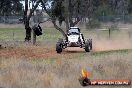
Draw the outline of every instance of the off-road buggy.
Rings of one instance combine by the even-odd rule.
[[[84,39],[84,37],[82,33],[81,33],[79,28],[77,27],[70,27],[70,28],[67,33],[67,38],[65,39],[59,39],[56,45],[56,49],[57,53],[61,53],[63,49],[67,48],[68,47],[77,47],[84,48],[86,52],[90,52],[91,49],[92,51],[92,39]]]

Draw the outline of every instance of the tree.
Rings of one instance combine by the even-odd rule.
[[[7,15],[7,16],[10,15],[19,15],[23,12],[22,11],[23,6],[21,2],[20,4],[20,0],[0,0],[0,15],[4,15],[2,16]]]
[[[83,2],[80,0],[52,0],[52,5],[51,9],[47,8],[46,5],[46,3],[50,0],[36,0],[36,4],[30,13],[28,17],[27,14],[28,8],[28,4],[27,0],[25,0],[25,14],[24,12],[25,17],[23,18],[25,18],[25,22],[26,36],[25,40],[29,41],[30,39],[31,41],[31,28],[29,26],[29,21],[32,15],[32,14],[39,4],[40,2],[42,5],[42,6],[47,14],[48,14],[51,20],[51,21],[56,29],[61,32],[64,37],[67,38],[66,33],[69,28],[69,27],[74,26],[79,22],[84,15],[90,18],[91,17],[92,17],[94,9],[94,1],[92,0],[83,0]],[[66,27],[66,31],[61,28],[60,27],[63,21],[64,23],[65,21]],[[58,20],[60,25],[57,25]],[[88,2],[85,4],[83,3]],[[87,7],[88,9],[88,10],[86,9]],[[87,12],[87,14],[84,13]],[[73,19],[75,18],[76,20]],[[87,10],[84,10],[85,9]]]
[[[73,13],[75,8],[74,8],[74,6],[78,6],[79,4],[81,1],[79,0],[71,1],[73,0],[53,0],[52,7],[50,10],[47,9],[45,5],[45,2],[42,0],[41,1],[42,5],[44,9],[51,19],[53,24],[56,29],[60,31],[65,38],[67,38],[66,33],[67,31],[65,31],[58,26],[56,22],[59,21],[60,26],[62,23],[63,22],[65,22],[66,26],[66,29],[68,30],[70,26],[75,26],[80,20],[80,16],[78,15],[79,11],[79,8],[77,8],[75,9],[78,9],[78,13],[76,14],[77,20],[75,21],[74,22],[73,17],[75,17],[75,14]],[[77,3],[78,5],[76,5]]]
[[[28,10],[28,0],[25,0],[25,6],[24,17],[24,21],[26,33],[25,41],[30,41],[31,39],[31,28],[29,24],[30,19],[33,13],[36,9],[38,6],[40,2],[40,0],[37,0],[35,5],[31,11],[30,11],[29,15],[27,14]]]
[[[128,3],[127,5],[128,0],[127,1],[123,0],[99,0],[101,1],[95,0],[32,0],[35,4],[33,9],[31,11],[29,15],[27,15],[28,5],[29,4],[25,4],[25,22],[26,36],[25,40],[28,40],[28,42],[31,38],[31,28],[29,26],[29,21],[32,15],[32,14],[35,10],[39,4],[40,3],[47,14],[48,14],[51,21],[56,29],[61,32],[64,37],[66,38],[66,30],[64,30],[60,27],[63,21],[66,25],[66,28],[68,31],[69,27],[74,26],[84,17],[87,17],[89,20],[89,24],[92,19],[98,15],[96,15],[96,11],[99,9],[97,8],[103,6],[103,8],[107,7],[105,10],[107,14],[109,10],[110,10],[113,14],[118,12],[120,13],[124,12],[125,14],[127,11]],[[47,8],[47,2],[52,2],[51,8]],[[25,3],[29,3],[26,0],[25,1]],[[110,9],[107,11],[106,9],[108,8]],[[59,25],[56,23],[59,22]]]
[[[49,17],[55,28],[61,32],[64,37],[66,37],[66,33],[69,28],[71,26],[75,26],[80,20],[84,18],[88,18],[89,22],[98,16],[97,13],[102,14],[102,12],[106,14],[104,15],[120,15],[120,14],[124,15],[132,12],[131,9],[132,1],[130,0],[25,0],[24,19],[24,21],[26,33],[25,41],[30,41],[31,39],[31,28],[29,24],[30,19],[37,7],[41,4],[42,7],[49,16]],[[24,0],[0,0],[0,15],[15,15],[21,11],[22,11],[23,7],[23,5],[19,2]],[[66,25],[66,28],[67,30],[64,30],[60,27],[62,23],[63,21]],[[31,9],[29,14],[28,15],[29,8],[28,8],[30,4],[29,3],[28,1],[32,2],[32,9]],[[48,3],[51,2],[51,7],[49,8],[47,8],[47,3]],[[59,26],[58,24],[57,22],[59,22]]]
[[[128,0],[128,10],[129,14],[132,14],[132,0]]]

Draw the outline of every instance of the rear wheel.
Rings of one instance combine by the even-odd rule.
[[[56,45],[56,49],[57,53],[61,53],[62,51],[62,44],[61,43],[57,43]]]
[[[90,45],[89,43],[90,47],[90,50],[92,50],[92,39],[90,39]]]

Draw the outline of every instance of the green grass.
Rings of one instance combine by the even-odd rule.
[[[102,60],[104,57],[106,59],[110,57],[110,56],[117,56],[122,57],[123,56],[127,56],[132,53],[132,50],[126,50],[128,49],[124,50],[126,49],[122,50],[118,50],[104,51],[92,52],[90,55],[91,58],[97,60],[98,59]],[[113,57],[113,58],[114,58],[115,57]]]
[[[23,41],[25,37],[25,29],[19,28],[0,28],[0,40],[9,41],[15,40],[18,41]],[[44,29],[43,30],[43,34],[44,35],[40,36],[37,37],[38,41],[44,41],[45,39],[48,40],[54,40],[59,38],[60,37],[61,37],[60,33],[58,31],[54,31],[57,29],[51,28],[46,28]]]
[[[118,50],[113,50],[103,51],[99,51],[91,53],[92,56],[107,55],[114,54],[127,54],[132,52],[132,49],[120,49]]]
[[[0,40],[7,41],[13,41],[11,40],[18,41],[24,41],[25,35],[25,29],[19,28],[0,28]],[[54,28],[43,28],[43,35],[39,36],[37,36],[37,41],[46,41],[44,40],[49,41],[57,41],[59,37],[60,39],[62,36],[60,32]],[[108,39],[109,35],[108,31],[101,31],[91,30],[81,29],[82,33],[84,34],[85,38],[90,38],[95,39],[99,38],[97,39]],[[121,31],[113,30],[115,31],[111,31],[111,39],[118,39],[122,37],[123,38],[128,38],[128,32],[126,31]]]
[[[16,40],[18,40],[16,41],[21,40],[19,41],[24,40],[24,34],[25,30],[24,29],[16,28],[9,28],[11,29],[7,28],[0,28],[0,40],[9,41]]]

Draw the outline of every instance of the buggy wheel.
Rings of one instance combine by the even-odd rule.
[[[61,53],[62,51],[62,44],[61,43],[57,43],[56,45],[56,49],[57,53]]]
[[[92,50],[92,38],[90,41],[90,45],[89,43],[90,47],[90,50]]]
[[[90,52],[90,45],[88,41],[86,42],[85,43],[85,50],[86,52]]]

